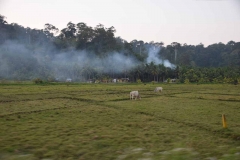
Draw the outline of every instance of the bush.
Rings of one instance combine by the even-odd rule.
[[[32,81],[36,84],[42,84],[44,82],[39,78],[37,78]]]
[[[167,83],[170,83],[171,79],[169,77],[167,80]]]
[[[185,84],[189,84],[190,83],[189,79],[185,79],[184,82]]]
[[[237,85],[238,83],[238,79],[235,79],[233,82],[234,85]]]
[[[216,78],[214,78],[212,82],[214,83],[218,83],[218,79]]]
[[[137,83],[141,83],[141,79],[137,79]]]
[[[198,82],[198,83],[202,83],[201,84],[205,82],[204,78],[200,78]]]

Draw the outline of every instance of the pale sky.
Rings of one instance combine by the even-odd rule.
[[[6,17],[7,23],[16,23],[25,27],[43,29],[45,23],[49,23],[55,26],[61,30],[66,27],[67,23],[71,21],[71,22],[76,24],[80,22],[84,22],[89,26],[94,27],[100,23],[108,28],[114,26],[116,30],[115,37],[119,36],[129,42],[135,39],[147,42],[153,41],[156,42],[164,42],[165,46],[174,42],[185,43],[195,45],[202,43],[206,46],[215,43],[221,42],[225,44],[231,40],[236,42],[240,42],[240,0],[0,0],[0,14]]]

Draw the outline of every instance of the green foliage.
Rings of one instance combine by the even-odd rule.
[[[189,79],[186,78],[184,81],[184,84],[189,84],[190,83]]]
[[[218,83],[219,82],[217,78],[214,78],[213,81],[213,83]]]
[[[198,82],[199,83],[204,84],[202,83],[207,82],[203,79],[205,78],[200,78]]]
[[[180,71],[180,82],[182,82],[183,83],[186,78],[192,83],[233,83],[234,78],[235,79],[239,79],[237,78],[240,77],[240,73],[236,67],[231,67],[213,68],[208,68],[192,67],[188,67],[186,68],[182,68]]]
[[[142,83],[141,79],[137,79],[137,83]]]
[[[239,83],[238,80],[239,79],[234,79],[233,84],[236,85]]]
[[[185,74],[184,74],[187,79],[189,79],[190,82],[198,82],[199,77],[198,76],[195,70],[193,69],[188,70]]]
[[[225,77],[224,76],[223,83],[230,83],[230,82],[229,78]]]
[[[157,81],[153,81],[151,82],[153,85],[159,83]]]
[[[71,22],[67,23],[65,28],[59,31],[58,28],[46,22],[43,30],[32,29],[24,27],[15,23],[8,24],[5,17],[0,15],[0,78],[10,80],[28,80],[37,77],[50,82],[54,81],[55,77],[52,76],[54,71],[51,68],[52,61],[51,57],[66,51],[70,54],[82,54],[82,52],[73,52],[77,50],[83,50],[99,58],[104,58],[116,52],[128,57],[132,57],[140,62],[139,66],[118,73],[117,77],[122,77],[129,76],[130,80],[140,79],[145,82],[158,81],[163,81],[167,78],[178,79],[182,84],[186,78],[192,83],[237,83],[240,76],[240,55],[240,42],[229,41],[227,44],[217,43],[205,47],[201,43],[195,46],[193,45],[181,44],[177,42],[173,42],[165,47],[163,42],[151,42],[147,43],[141,40],[134,40],[128,42],[120,37],[115,37],[116,30],[113,26],[107,27],[101,24],[94,27],[89,26],[83,22],[75,24]],[[103,71],[84,64],[77,64],[72,66],[66,66],[61,68],[61,72],[68,73],[78,81],[89,79],[94,77],[102,80]],[[160,47],[160,51],[156,51],[156,55],[160,57],[164,57],[163,61],[167,60],[171,63],[176,65],[176,69],[167,67],[162,64],[156,64],[152,61],[145,65],[148,55],[148,49]],[[14,42],[25,49],[13,50],[5,48],[4,42]],[[40,52],[45,54],[41,57],[35,58]],[[111,73],[103,73],[107,76],[113,78]],[[45,56],[46,53],[52,56]],[[57,50],[52,51],[53,47]],[[29,54],[24,53],[29,51]],[[84,68],[79,66],[84,65]]]
[[[44,81],[39,78],[37,78],[32,81],[36,84],[42,84],[43,82]]]
[[[167,80],[168,85],[170,83],[171,79],[169,77]]]

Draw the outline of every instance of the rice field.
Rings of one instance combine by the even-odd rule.
[[[0,159],[7,160],[76,160],[157,160],[162,159],[168,160],[209,159],[240,160],[240,85],[216,84],[154,84],[150,83],[144,84],[134,84],[130,83],[120,84],[95,84],[75,83],[49,84],[37,85],[29,83],[5,83],[0,85]],[[130,100],[129,92],[133,90],[138,90],[141,95],[141,100]],[[158,93],[152,92],[157,85],[163,87],[163,93]],[[226,115],[227,128],[223,128],[222,119],[222,114]]]

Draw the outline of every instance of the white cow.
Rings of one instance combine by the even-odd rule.
[[[131,91],[130,94],[130,100],[133,100],[135,97],[135,101],[137,99],[141,99],[140,95],[138,91]]]
[[[163,90],[163,88],[161,87],[156,87],[154,91],[155,92],[162,92]]]

